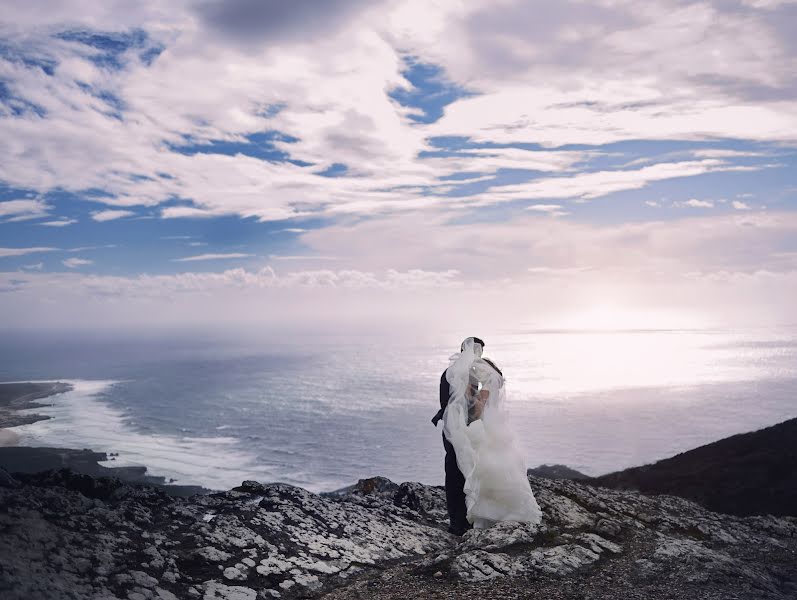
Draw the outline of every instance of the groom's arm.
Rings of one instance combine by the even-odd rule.
[[[440,401],[440,409],[436,415],[432,419],[432,423],[436,426],[439,421],[442,417],[450,397],[450,387],[446,378],[446,374],[444,371],[440,379],[440,393],[439,397]]]

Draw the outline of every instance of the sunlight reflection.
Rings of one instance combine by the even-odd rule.
[[[700,331],[625,332],[589,332],[524,334],[495,348],[495,355],[501,357],[514,398],[553,394],[568,395],[601,390],[646,387],[679,386],[753,379],[762,375],[763,364],[731,345],[729,336]],[[757,348],[754,356],[762,359],[778,350]]]

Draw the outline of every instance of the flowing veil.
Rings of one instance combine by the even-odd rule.
[[[541,522],[541,512],[530,488],[525,466],[505,410],[505,389],[503,376],[495,366],[481,357],[481,345],[474,344],[473,338],[467,338],[461,352],[452,356],[446,374],[450,389],[450,399],[443,415],[444,434],[455,450],[458,465],[465,479],[464,491],[466,497],[467,519],[477,528],[488,527],[499,521]]]

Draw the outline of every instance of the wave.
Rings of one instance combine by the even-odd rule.
[[[60,380],[73,386],[72,390],[47,398],[48,406],[31,410],[52,418],[16,428],[21,445],[72,448],[86,448],[115,455],[102,464],[108,467],[141,465],[146,466],[149,474],[162,476],[177,483],[188,485],[200,485],[212,489],[229,489],[248,479],[271,481],[278,479],[277,474],[257,462],[256,455],[241,448],[238,438],[224,436],[206,437],[157,435],[138,432],[128,424],[123,412],[104,403],[99,396],[122,382],[117,380]]]

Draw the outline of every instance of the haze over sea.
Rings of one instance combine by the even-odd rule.
[[[0,343],[0,380],[57,380],[74,382],[74,391],[52,398],[53,407],[37,410],[55,418],[19,428],[23,445],[87,448],[120,454],[110,465],[143,464],[154,474],[216,489],[232,487],[247,479],[289,482],[315,491],[332,490],[373,474],[440,485],[443,480],[441,432],[429,423],[437,408],[438,378],[460,340],[458,335],[439,335],[408,341],[365,337],[267,340],[254,343],[206,338],[120,340],[42,336],[5,336]],[[550,331],[495,332],[487,339],[486,355],[495,360],[507,376],[508,402],[528,466],[560,462],[592,475],[646,463],[734,434],[763,427],[797,415],[797,327],[782,329],[706,330]]]

